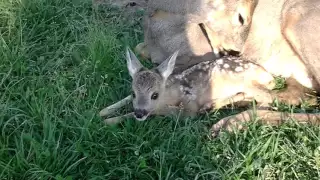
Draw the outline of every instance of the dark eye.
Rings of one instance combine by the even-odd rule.
[[[136,6],[136,2],[130,2],[129,5],[132,6]]]
[[[133,7],[137,5],[137,3],[135,2],[130,2],[128,3],[127,3],[125,7],[126,7],[126,8],[130,6],[131,7]]]
[[[240,13],[238,16],[239,21],[241,24],[242,26],[244,24],[244,20],[242,16],[241,15]]]
[[[159,94],[157,93],[153,93],[151,97],[152,100],[156,100],[158,98]]]
[[[132,92],[132,98],[135,98],[136,97],[134,92]]]

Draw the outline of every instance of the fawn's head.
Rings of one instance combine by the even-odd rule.
[[[139,61],[133,52],[128,48],[127,48],[126,52],[127,66],[129,73],[132,78],[133,101],[134,113],[135,118],[142,121],[146,119],[151,112],[155,110],[166,102],[163,102],[165,98],[164,95],[165,90],[166,82],[168,78],[171,74],[174,68],[175,62],[178,54],[178,50],[171,56],[161,63],[159,66],[152,70],[145,68]]]
[[[207,19],[207,24],[206,24],[209,28],[209,30],[213,32],[222,45],[226,50],[230,50],[241,51],[242,48],[249,32],[250,27],[253,13],[257,2],[257,0],[208,0],[210,10],[208,10]]]

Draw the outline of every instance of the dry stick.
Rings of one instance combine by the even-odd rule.
[[[308,123],[312,125],[319,125],[320,123],[320,114],[302,113],[294,113],[280,112],[268,110],[248,110],[238,114],[226,117],[217,122],[211,129],[213,137],[217,136],[219,132],[222,128],[228,130],[226,131],[232,132],[234,128],[238,130],[239,130],[243,129],[245,124],[244,123],[248,122],[254,119],[254,117],[260,118],[258,122],[264,124],[273,126],[277,126],[281,124],[290,118],[294,119],[295,121],[299,123],[304,124]]]
[[[110,125],[115,124],[117,124],[123,121],[124,121],[124,119],[129,117],[133,117],[133,114],[135,113],[132,112],[124,115],[123,115],[111,118],[105,119],[104,122],[105,123]]]
[[[119,101],[118,102],[111,105],[101,110],[99,114],[101,116],[105,116],[109,115],[113,113],[117,110],[126,105],[130,102],[132,101],[132,95],[130,95],[125,98]]]

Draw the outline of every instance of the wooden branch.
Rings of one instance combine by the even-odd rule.
[[[128,104],[132,101],[132,95],[130,95],[125,98],[103,109],[99,112],[99,114],[102,118],[102,116],[107,116],[113,113],[122,107]]]
[[[258,118],[259,123],[273,126],[277,126],[280,125],[289,119],[293,119],[297,122],[303,124],[319,125],[320,123],[320,114],[298,113],[294,113],[280,112],[268,110],[258,110],[254,111],[252,110],[248,110],[238,114],[226,117],[222,119],[212,126],[211,130],[213,138],[214,137],[216,137],[222,129],[226,129],[227,131],[232,132],[234,128],[235,129],[240,130],[244,128],[245,128],[245,123],[251,121],[255,119],[255,117]]]
[[[133,112],[129,113],[124,115],[111,118],[105,119],[104,122],[105,123],[110,125],[117,124],[125,120],[125,118],[133,117]]]

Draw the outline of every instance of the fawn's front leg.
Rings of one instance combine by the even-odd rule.
[[[212,109],[218,109],[224,106],[232,104],[237,102],[244,101],[251,101],[255,100],[251,97],[247,97],[245,93],[239,93],[235,95],[227,98],[218,99],[211,101],[210,101],[203,105],[199,111],[201,113],[205,112]]]
[[[248,97],[256,100],[257,102],[257,106],[270,107],[270,104],[273,102],[274,98],[271,92],[272,91],[268,89],[262,85],[258,84],[257,84],[247,87],[247,93]]]
[[[158,110],[157,110],[151,113],[154,115],[162,115],[166,116],[170,115],[174,115],[174,116],[182,114],[185,115],[190,116],[192,117],[196,115],[196,112],[193,110],[189,110],[190,106],[184,107],[181,102],[181,104],[178,106],[167,106]]]

